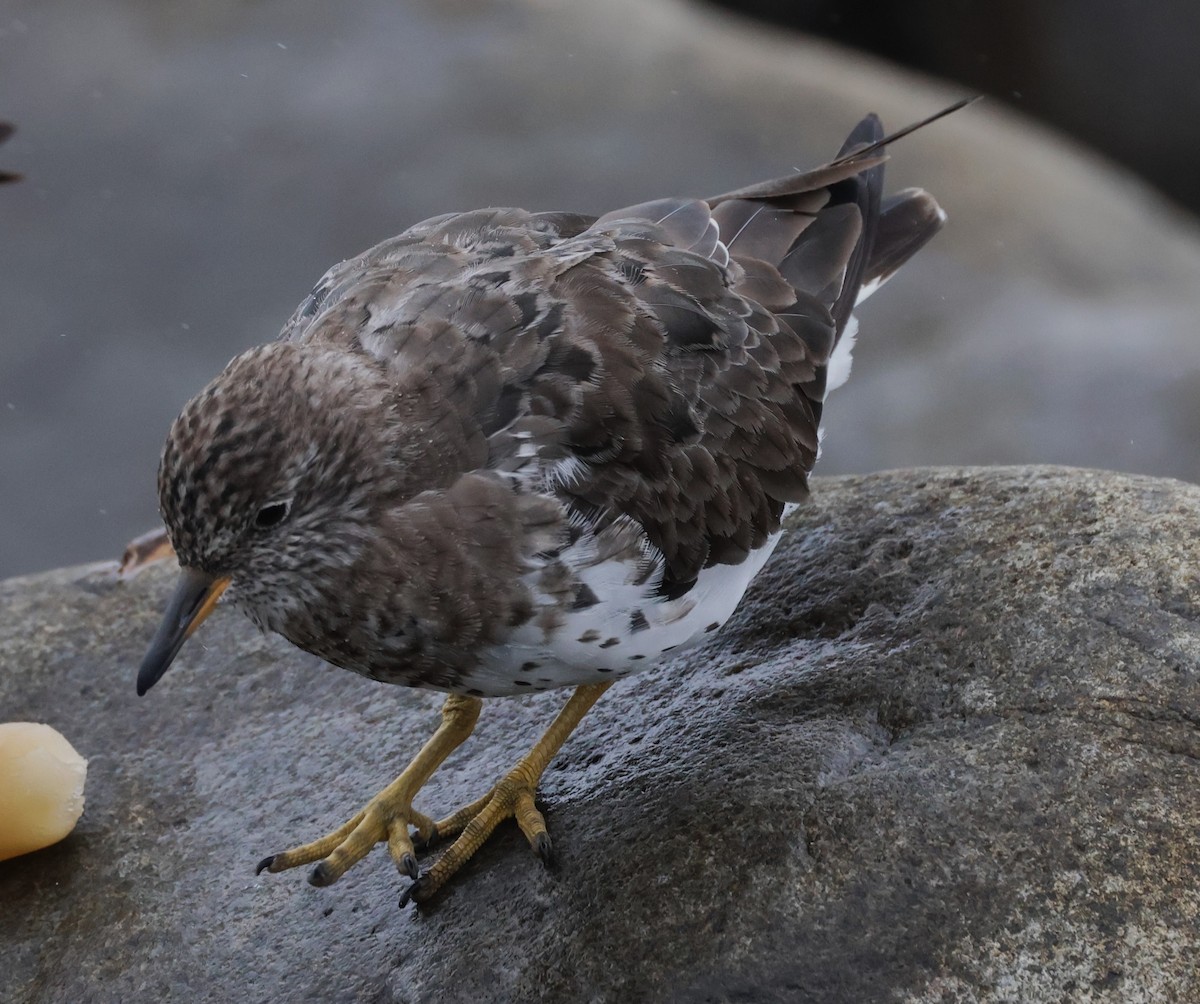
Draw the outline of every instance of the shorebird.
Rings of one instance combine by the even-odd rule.
[[[808,495],[826,395],[848,377],[856,325],[851,311],[935,234],[946,218],[932,197],[915,188],[882,200],[885,147],[964,102],[889,137],[873,114],[860,121],[835,159],[820,167],[704,199],[666,198],[593,216],[492,208],[428,219],[327,272],[272,342],[243,353],[182,409],[163,448],[157,487],[166,533],[139,543],[131,562],[155,549],[178,556],[182,578],[137,675],[138,694],[146,693],[224,594],[261,626],[331,663],[379,681],[448,692],[438,729],[399,777],[329,835],[262,860],[259,872],[313,864],[310,882],[328,886],[382,841],[411,883],[401,900],[427,900],[509,816],[544,859],[551,843],[534,795],[543,770],[588,709],[615,682],[720,629],[780,539],[783,516]],[[484,699],[563,687],[576,689],[544,735],[481,799],[437,821],[412,807],[418,790],[475,726]],[[452,836],[454,842],[423,872],[417,851]]]

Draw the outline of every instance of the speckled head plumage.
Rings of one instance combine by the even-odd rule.
[[[311,620],[310,610],[324,605],[346,587],[342,579],[371,544],[373,514],[388,504],[387,486],[402,484],[389,434],[390,390],[369,360],[319,347],[277,342],[240,354],[186,406],[172,425],[162,451],[158,479],[161,516],[184,573],[179,600],[164,621],[159,657],[179,649],[179,623],[208,608],[231,585],[228,596],[262,628],[288,632],[289,624]],[[143,690],[166,665],[141,677]]]
[[[183,409],[171,428],[162,452],[158,480],[160,510],[181,564],[215,575],[262,572],[276,562],[295,565],[303,560],[301,552],[351,546],[358,536],[353,529],[366,518],[381,483],[387,485],[392,459],[387,452],[388,390],[369,366],[355,356],[275,342],[239,355]]]

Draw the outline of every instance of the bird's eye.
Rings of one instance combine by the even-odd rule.
[[[290,503],[285,500],[268,504],[262,507],[255,516],[254,524],[257,529],[269,529],[277,526],[285,520],[290,510]]]

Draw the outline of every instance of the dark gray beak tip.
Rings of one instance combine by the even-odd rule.
[[[157,674],[149,670],[144,664],[139,670],[136,686],[137,696],[143,697],[160,677],[161,673]]]
[[[229,580],[186,568],[182,572],[178,584],[138,671],[136,686],[138,696],[143,696],[164,674],[190,634],[211,612]]]
[[[185,639],[184,628],[176,626],[174,630],[164,630],[168,625],[168,621],[164,620],[149,648],[138,670],[136,688],[138,696],[144,696],[147,692],[165,673]]]

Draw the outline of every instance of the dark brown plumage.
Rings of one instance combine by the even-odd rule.
[[[722,625],[777,541],[784,509],[807,495],[826,392],[848,376],[854,305],[934,235],[944,217],[929,195],[913,189],[882,203],[884,131],[872,115],[857,126],[836,159],[822,168],[707,199],[666,198],[594,217],[491,208],[433,218],[328,271],[275,341],[241,355],[182,411],[164,447],[159,483],[163,518],[185,573],[183,585],[138,676],[140,692],[153,685],[223,587],[258,623],[331,662],[381,680],[478,697],[565,686],[595,689]],[[311,860],[310,848],[274,859],[273,869]]]

